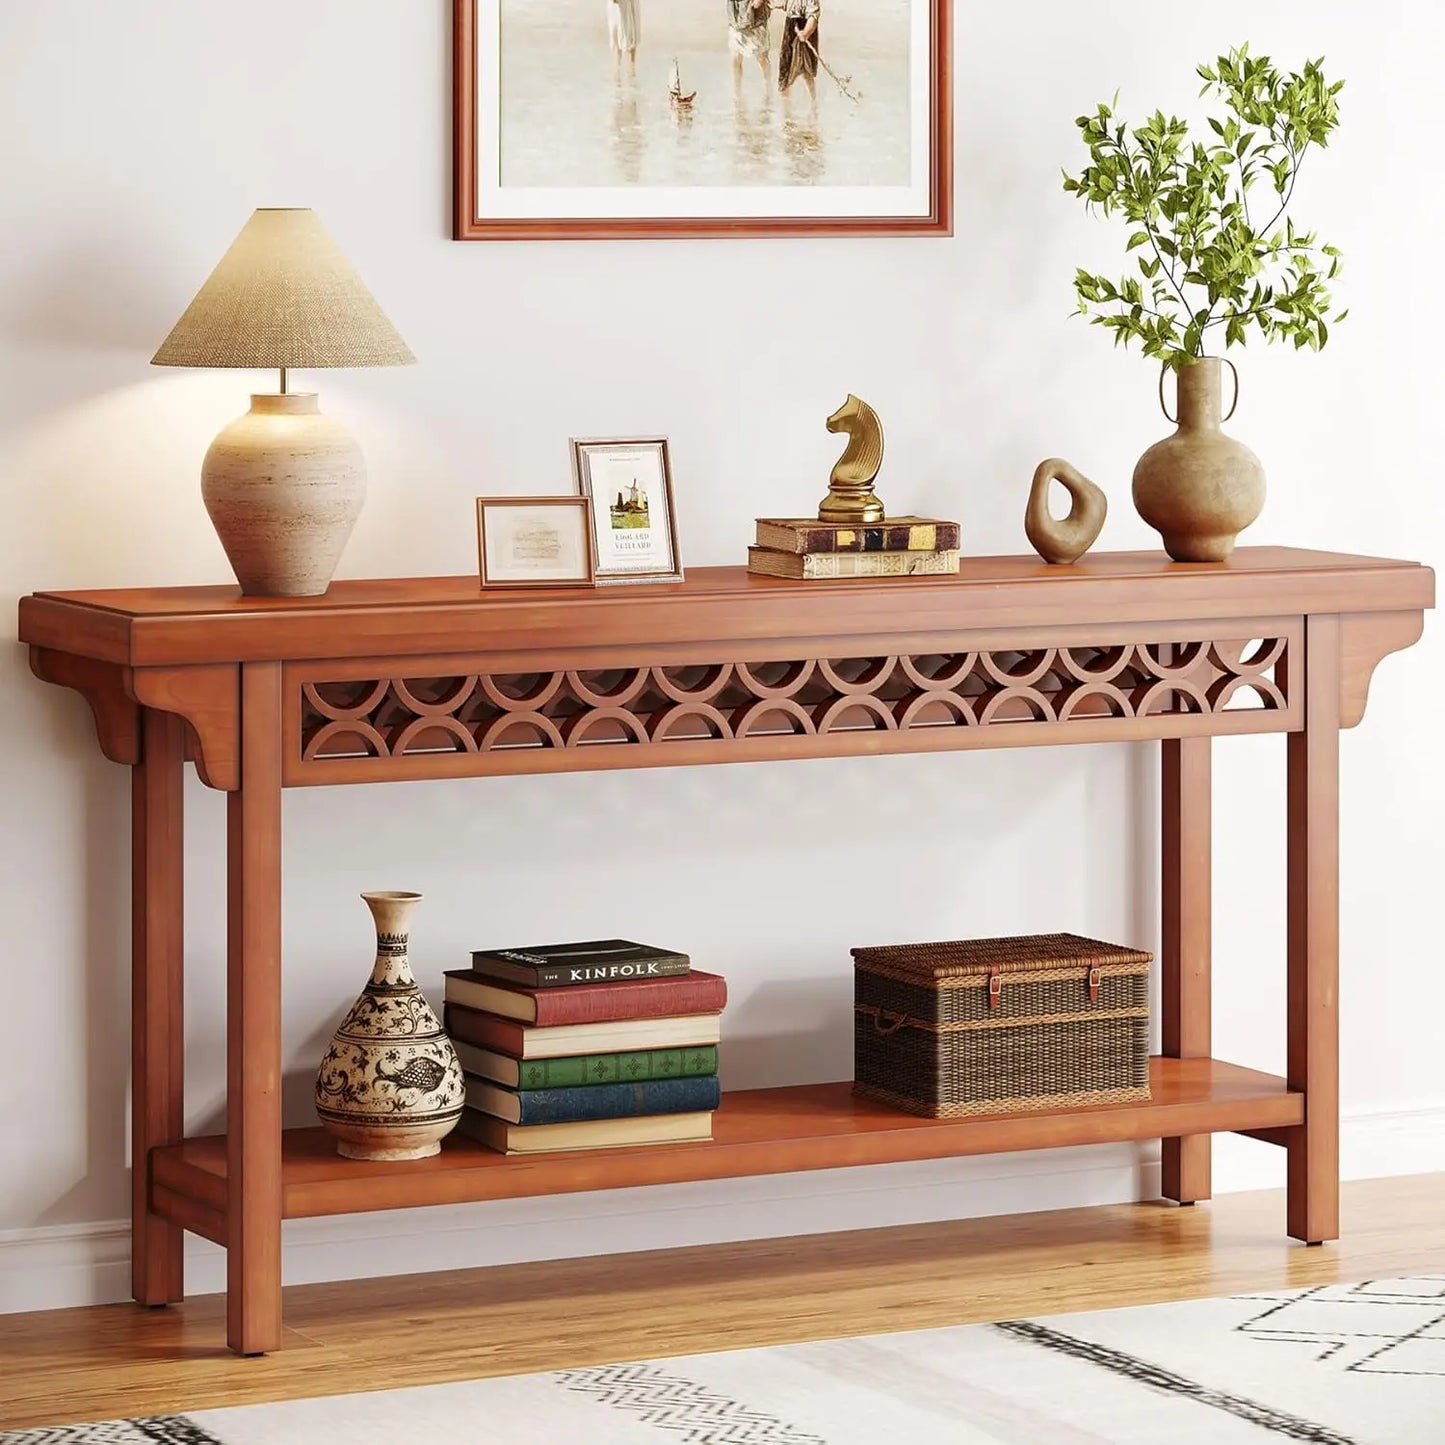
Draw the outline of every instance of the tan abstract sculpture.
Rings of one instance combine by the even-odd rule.
[[[831,472],[829,493],[820,505],[818,515],[821,521],[868,525],[885,521],[884,505],[873,491],[873,483],[881,467],[884,444],[883,431],[877,414],[862,400],[850,394],[844,403],[826,422],[828,431],[848,433],[848,446]]]
[[[1048,564],[1069,564],[1081,557],[1098,538],[1107,516],[1107,498],[1102,490],[1067,461],[1060,458],[1050,458],[1040,463],[1034,474],[1025,517],[1025,531],[1029,542]],[[1070,512],[1063,518],[1053,518],[1049,504],[1050,486],[1055,480],[1064,486],[1071,498]]]

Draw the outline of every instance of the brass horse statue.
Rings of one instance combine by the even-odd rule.
[[[884,445],[882,426],[877,415],[867,403],[850,393],[843,405],[827,419],[826,426],[830,432],[847,434],[849,439],[843,454],[832,470],[829,493],[820,505],[818,515],[821,521],[867,525],[881,523],[885,518],[884,506],[873,490],[873,484],[882,464]]]

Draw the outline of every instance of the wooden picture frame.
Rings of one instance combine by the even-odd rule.
[[[907,185],[824,187],[809,176],[792,184],[757,185],[748,193],[759,197],[757,208],[709,214],[707,197],[727,197],[731,184],[656,186],[657,210],[648,207],[645,185],[630,180],[611,188],[592,187],[588,195],[612,198],[612,210],[578,194],[566,208],[547,210],[532,198],[555,193],[530,185],[514,186],[514,201],[501,181],[501,145],[501,0],[453,0],[454,240],[522,240],[861,235],[952,235],[953,197],[952,0],[909,0],[910,53],[907,74]],[[636,80],[647,106],[647,135],[665,123],[654,114],[661,94],[655,70],[660,57],[643,48],[645,74]],[[828,105],[862,105],[848,99],[852,75],[837,76],[822,49],[813,84],[826,86]],[[699,114],[698,124],[711,123],[734,98],[716,101],[717,82],[704,100],[686,102],[686,115]],[[822,201],[824,192],[861,196],[855,212],[831,209]],[[872,207],[906,191],[908,205],[898,213],[879,213]],[[717,4],[719,47],[731,44],[721,4]],[[798,137],[794,131],[779,149],[795,157]],[[828,38],[825,20],[818,31],[823,50]],[[774,71],[781,65],[784,46],[780,38]],[[784,100],[774,93],[771,104],[782,113]],[[539,99],[527,114],[548,109]],[[681,126],[683,111],[673,102],[672,109]],[[766,65],[761,65],[763,83],[770,81]],[[745,82],[756,81],[749,64]],[[627,134],[640,128],[634,118]],[[819,126],[817,106],[810,113]]]
[[[540,587],[593,586],[595,581],[594,560],[595,550],[589,497],[583,496],[523,496],[477,497],[476,504],[480,587]],[[543,544],[557,547],[560,560],[554,564],[538,553],[538,539],[516,531],[525,511],[552,512],[560,509],[574,513],[575,521],[559,526]],[[487,519],[488,511],[497,514],[489,533]],[[575,539],[568,535],[575,526],[577,534]]]
[[[597,584],[682,581],[684,575],[680,558],[669,443],[666,437],[637,438],[573,438],[570,442],[574,483],[591,508],[590,535],[594,578]],[[666,515],[657,517],[658,499]]]

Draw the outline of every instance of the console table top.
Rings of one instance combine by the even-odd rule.
[[[1318,613],[1418,610],[1433,605],[1434,572],[1415,562],[1282,547],[1248,547],[1219,564],[1178,564],[1158,552],[1095,553],[1070,566],[1049,566],[1033,556],[966,557],[957,576],[796,582],[750,575],[741,567],[699,568],[678,583],[578,588],[480,590],[476,576],[338,580],[322,598],[244,598],[234,585],[43,592],[21,599],[19,639],[32,645],[130,666],[449,652],[784,638],[850,638],[1000,628]]]

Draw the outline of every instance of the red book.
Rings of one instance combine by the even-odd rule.
[[[445,1001],[542,1027],[609,1022],[722,1011],[726,1002],[726,981],[720,976],[696,970],[684,975],[556,988],[533,988],[479,978],[472,970],[454,970],[445,972]]]
[[[445,1004],[444,1027],[451,1038],[518,1059],[560,1058],[660,1049],[683,1048],[718,1044],[720,1036],[720,1012],[713,1012],[614,1022],[590,1023],[541,1028],[454,1003]]]

